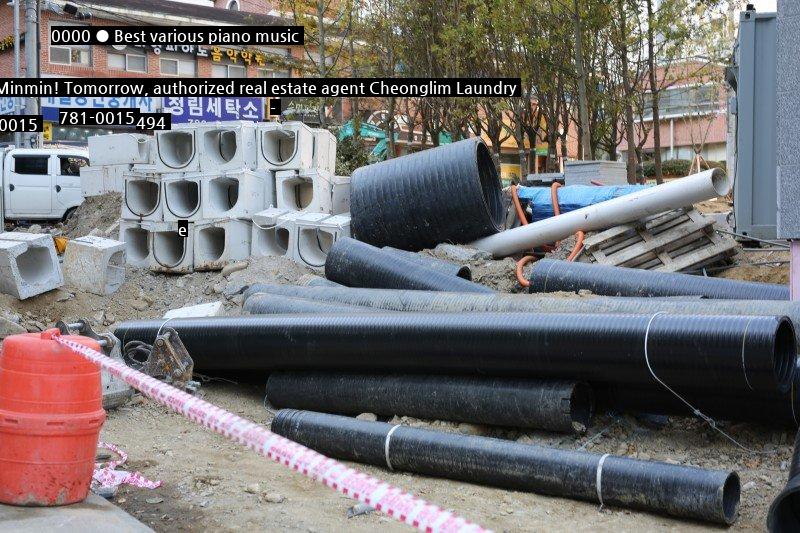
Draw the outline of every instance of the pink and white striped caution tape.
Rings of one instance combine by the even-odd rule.
[[[150,377],[87,347],[54,334],[53,339],[62,345],[83,356],[152,399],[170,408],[176,412],[210,429],[252,449],[261,455],[291,468],[339,492],[369,505],[393,518],[426,532],[459,533],[488,531],[481,527],[384,482],[348,467],[341,463],[276,434],[259,425]]]
[[[96,463],[93,475],[93,485],[101,488],[115,490],[119,485],[126,484],[141,488],[152,489],[158,488],[162,485],[162,481],[151,481],[138,472],[117,471],[116,467],[125,463],[128,458],[127,454],[120,448],[110,443],[99,442],[98,447],[110,450],[118,455],[119,459],[109,461],[104,467],[102,463]]]

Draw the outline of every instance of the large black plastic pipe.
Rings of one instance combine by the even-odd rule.
[[[533,428],[570,433],[582,433],[589,425],[594,409],[592,389],[585,383],[570,381],[551,381],[453,376],[394,375],[292,372],[274,372],[268,378],[266,391],[268,400],[274,407],[301,409],[348,415],[356,415],[366,412],[387,416],[408,416],[436,420],[445,420],[503,426]]]
[[[534,264],[529,273],[530,293],[589,290],[594,294],[612,296],[700,296],[716,299],[770,300],[789,300],[789,286],[782,285],[742,281],[666,272],[609,266],[587,263],[542,259]]]
[[[334,287],[321,289],[283,285],[253,284],[246,290],[245,297],[258,292],[286,295],[318,300],[322,302],[337,303],[396,311],[465,312],[475,311],[555,313],[609,313],[652,314],[658,312],[673,314],[695,314],[764,315],[787,316],[791,318],[796,327],[800,327],[800,302],[769,300],[680,300],[663,298],[596,297],[564,298],[525,294],[472,294],[444,292],[373,289]]]
[[[660,388],[649,369],[668,385],[743,394],[787,392],[793,377],[796,359],[794,328],[786,317],[760,317],[677,315],[617,315],[502,313],[425,313],[355,314],[343,315],[264,315],[178,319],[168,322],[180,335],[199,371],[250,371],[301,370],[480,375],[582,380],[592,383],[626,384]],[[137,340],[152,344],[163,323],[163,319],[123,322],[114,332],[123,342]]]
[[[365,313],[386,312],[382,310],[377,311],[373,309],[342,304],[328,303],[308,299],[263,293],[257,293],[244,301],[243,311],[250,314],[300,314],[304,313],[319,314],[344,313]]]
[[[458,277],[438,271],[386,252],[368,244],[349,238],[339,238],[329,250],[325,264],[326,279],[351,287],[387,288],[463,292],[494,293],[489,288]]]
[[[794,533],[800,530],[800,430],[795,437],[794,450],[789,471],[789,478],[785,487],[772,503],[768,512],[767,525],[770,533]]]
[[[381,250],[386,253],[413,262],[448,275],[455,276],[471,281],[472,277],[471,269],[467,266],[458,264],[415,252],[411,252],[390,247],[383,247]]]
[[[431,248],[440,243],[468,243],[501,230],[505,218],[499,178],[488,148],[480,139],[469,139],[370,165],[355,170],[352,174],[350,204],[352,233],[358,239],[379,247],[388,246],[409,250]]]
[[[341,416],[294,410],[283,410],[278,412],[271,426],[272,431],[331,457],[420,474],[614,505],[730,525],[737,517],[740,492],[739,476],[733,471],[711,470],[659,462],[542,447],[490,438],[446,433],[376,422],[363,421]]]

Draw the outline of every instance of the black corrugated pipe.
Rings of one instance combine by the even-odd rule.
[[[789,471],[789,478],[785,487],[772,503],[768,511],[767,524],[770,533],[792,533],[800,531],[800,431],[798,431],[794,445],[794,450]]]
[[[387,416],[407,416],[435,420],[444,420],[502,426],[532,428],[569,433],[583,433],[589,425],[594,409],[592,389],[586,383],[571,381],[549,381],[456,376],[393,375],[290,372],[273,372],[269,378],[266,389],[268,401],[275,407],[302,409],[347,415],[356,415],[366,412]]]
[[[316,287],[345,287],[342,285],[318,276],[312,275],[307,275],[300,278],[297,284],[301,286]]]
[[[649,369],[670,386],[702,388],[710,393],[726,391],[730,394],[787,391],[793,378],[796,356],[794,328],[786,317],[760,317],[677,315],[616,315],[504,313],[374,313],[341,315],[268,315],[175,319],[167,323],[180,334],[199,371],[253,371],[298,370],[480,375],[582,380],[592,383],[626,384],[660,388]],[[152,345],[164,319],[123,322],[114,332],[124,343],[137,339]]]
[[[337,303],[397,311],[466,312],[475,311],[557,313],[604,313],[649,314],[655,313],[712,315],[717,314],[744,315],[789,316],[797,329],[800,325],[800,302],[769,300],[681,300],[650,298],[601,297],[564,298],[524,294],[473,294],[445,292],[350,288],[343,287],[323,289],[283,285],[253,284],[245,293],[245,298],[252,294],[260,292],[293,296],[333,303]]]
[[[411,252],[390,247],[383,247],[381,250],[391,255],[402,258],[448,275],[456,276],[464,279],[470,281],[472,280],[472,274],[469,266],[458,264],[415,252]]]
[[[488,148],[480,139],[473,138],[372,164],[355,170],[352,175],[350,205],[352,231],[355,238],[379,247],[388,246],[415,251],[433,247],[440,243],[464,244],[501,231],[505,218],[499,178]]]
[[[347,313],[376,313],[375,309],[340,304],[320,302],[315,300],[263,293],[257,293],[245,300],[243,310],[250,314],[295,314],[310,313],[314,314]],[[386,312],[382,310],[378,312]]]
[[[494,293],[489,288],[453,275],[443,273],[396,256],[368,244],[349,238],[339,238],[329,250],[325,264],[325,274],[327,279],[351,287],[361,287],[466,292]]]
[[[530,293],[589,290],[594,294],[612,296],[638,296],[642,297],[663,296],[700,296],[717,299],[770,300],[789,300],[789,286],[782,285],[742,281],[683,274],[611,266],[588,263],[543,259],[534,263],[529,273]]]
[[[543,447],[485,437],[469,436],[359,420],[342,416],[286,409],[278,412],[271,425],[272,431],[331,457],[425,475],[595,502],[729,525],[737,518],[740,495],[739,475],[732,471],[713,470],[630,458]]]

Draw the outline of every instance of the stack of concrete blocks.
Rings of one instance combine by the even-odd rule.
[[[0,293],[11,295],[21,300],[58,288],[64,284],[64,280],[52,236],[48,234],[33,234],[17,232],[0,233]]]
[[[565,185],[592,185],[592,180],[606,185],[627,185],[626,162],[597,160],[595,161],[569,161],[565,163],[565,170],[564,175]]]
[[[336,139],[328,130],[314,130],[299,122],[276,123],[255,123],[243,121],[177,125],[170,131],[157,131],[154,137],[144,140],[135,135],[123,134],[98,137],[90,144],[90,157],[114,165],[127,163],[130,167],[123,171],[123,197],[119,239],[125,243],[127,263],[157,272],[186,273],[198,270],[219,270],[229,263],[246,259],[251,255],[252,223],[253,214],[293,201],[297,211],[331,214],[336,209],[349,209],[349,178],[335,178]],[[186,236],[179,235],[179,224],[189,226]],[[119,153],[115,159],[110,152]]]
[[[328,249],[341,236],[349,236],[350,177],[335,175],[336,147],[335,137],[326,130],[305,130],[292,125],[284,128],[277,127],[266,132],[262,146],[269,169],[275,173],[275,206],[254,215],[251,242],[251,252],[253,256],[283,256],[312,268],[323,268]],[[283,145],[285,138],[291,138],[292,133],[297,139],[313,137],[313,142],[297,145],[291,150]]]

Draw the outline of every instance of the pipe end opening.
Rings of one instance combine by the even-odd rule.
[[[740,480],[737,473],[731,472],[726,479],[722,491],[722,507],[724,522],[729,525],[733,524],[736,519],[738,514],[741,492]]]
[[[712,185],[718,196],[725,196],[730,192],[732,185],[731,179],[726,172],[719,168],[713,168],[711,172]]]
[[[505,217],[505,213],[503,208],[501,188],[498,174],[490,153],[486,145],[481,140],[476,143],[476,155],[479,179],[485,207],[486,207],[495,230],[500,231],[504,225]]]
[[[775,498],[769,510],[767,520],[767,527],[769,531],[782,532],[796,531],[800,530],[800,486],[796,478],[792,478],[785,489]]]
[[[570,398],[570,410],[573,430],[579,434],[583,434],[591,424],[595,409],[595,404],[593,391],[589,384],[582,382],[575,383]]]
[[[794,376],[797,359],[797,352],[795,335],[795,331],[792,322],[786,317],[780,317],[776,330],[774,346],[773,362],[775,375],[780,392],[787,392],[791,387]]]

